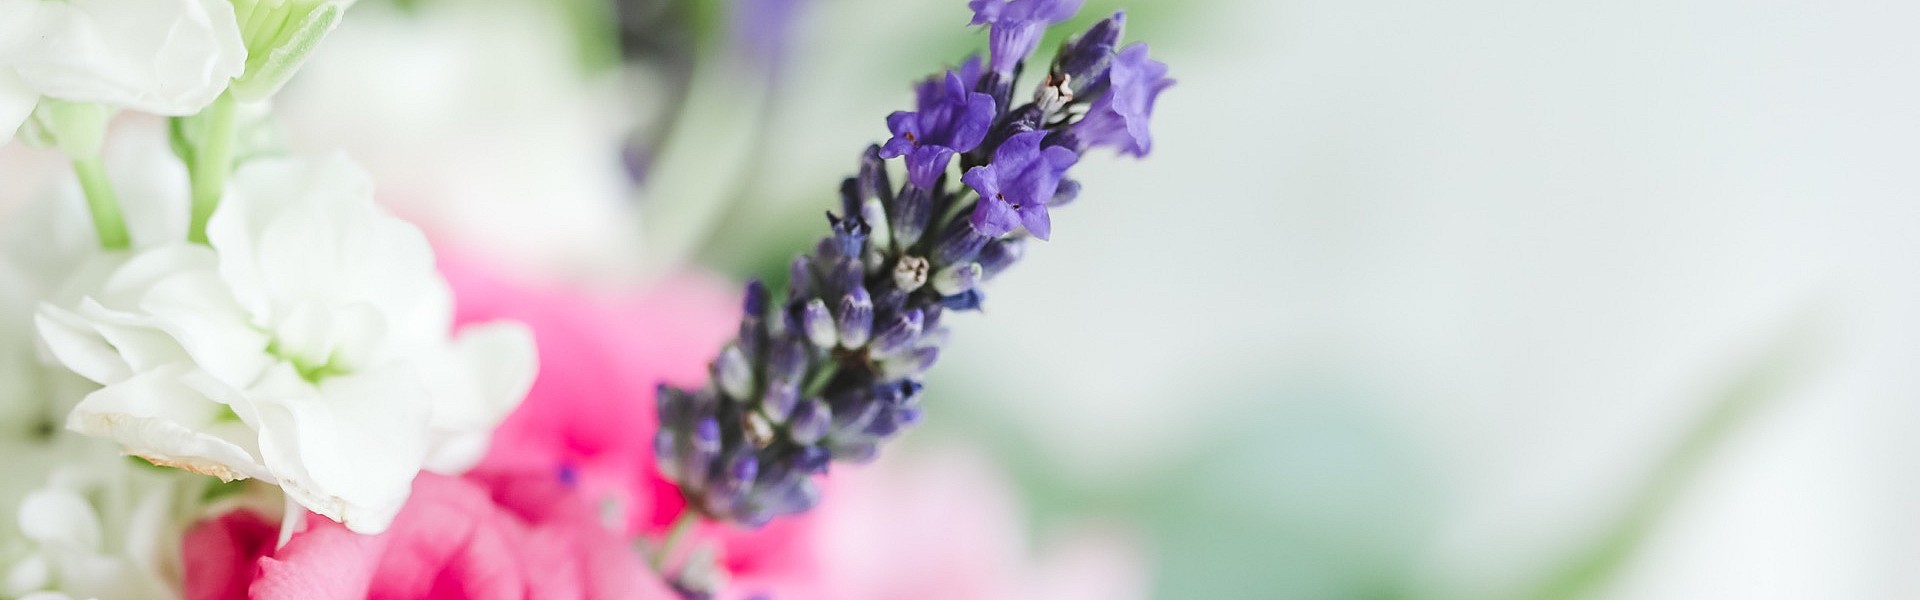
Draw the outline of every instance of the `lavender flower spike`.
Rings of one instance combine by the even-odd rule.
[[[1024,61],[1035,49],[1047,26],[1065,21],[1077,13],[1083,0],[971,0],[968,5],[975,13],[971,25],[990,25],[990,66],[992,71],[1003,76],[1012,74],[1020,62]]]
[[[1130,154],[1146,153],[1146,121],[1156,96],[1167,84],[1164,65],[1146,59],[1143,45],[1116,52],[1123,18],[1116,14],[1065,46],[1027,103],[1017,106],[993,98],[1010,98],[1016,68],[1051,23],[1070,17],[1079,0],[973,0],[977,23],[992,23],[992,69],[983,75],[977,59],[916,86],[916,111],[895,113],[886,120],[894,139],[862,155],[859,176],[844,181],[841,214],[828,214],[829,235],[792,263],[787,292],[778,296],[751,286],[738,335],[712,364],[710,380],[697,391],[662,387],[655,445],[662,472],[677,483],[695,514],[750,526],[811,508],[820,498],[815,478],[838,463],[871,461],[885,442],[921,419],[922,376],[937,360],[950,333],[948,313],[977,311],[985,300],[982,283],[1015,264],[1033,239],[1047,239],[1051,232],[1049,206],[1059,208],[1078,195],[1080,184],[1065,177],[1090,145],[1113,145]],[[902,159],[909,180],[896,194],[888,191],[885,160]],[[964,186],[944,177],[955,154],[965,154]]]

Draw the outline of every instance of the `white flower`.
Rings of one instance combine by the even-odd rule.
[[[0,480],[0,598],[177,598],[181,538],[197,507],[195,501],[204,487],[173,472],[141,467],[114,452],[111,445],[75,436],[36,441],[1,440]]]
[[[0,144],[9,141],[41,96],[76,102],[87,102],[165,115],[192,115],[211,103],[245,69],[247,54],[231,5],[225,0],[0,0]]]
[[[69,429],[118,441],[127,451],[159,463],[229,479],[251,477],[278,484],[294,502],[364,533],[382,532],[405,500],[413,478],[422,467],[455,473],[477,462],[493,427],[518,403],[531,383],[534,359],[530,332],[518,324],[475,325],[451,340],[451,295],[434,268],[432,253],[419,230],[377,209],[364,171],[339,157],[324,161],[265,160],[245,164],[207,227],[210,247],[179,242],[137,252],[78,288],[88,290],[70,305],[43,304],[36,321],[47,350],[65,367],[105,387],[84,398],[68,417]]]

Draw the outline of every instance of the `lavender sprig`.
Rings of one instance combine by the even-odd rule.
[[[1144,43],[1119,49],[1125,16],[1118,12],[1062,45],[1030,101],[1009,109],[1012,88],[1045,27],[1072,17],[1079,0],[972,0],[976,24],[990,25],[990,65],[977,58],[916,85],[916,110],[895,113],[886,120],[893,139],[865,150],[856,176],[843,181],[840,213],[826,215],[833,233],[791,264],[791,281],[780,299],[758,281],[748,284],[739,334],[711,364],[709,382],[698,391],[661,386],[656,451],[662,473],[677,483],[692,509],[709,518],[758,527],[777,516],[805,512],[820,500],[816,480],[834,461],[865,462],[875,457],[881,444],[921,418],[922,375],[934,364],[947,337],[946,313],[978,310],[985,298],[978,286],[1022,257],[1030,239],[1051,237],[1050,210],[1074,200],[1081,188],[1065,174],[1089,149],[1102,146],[1140,157],[1150,149],[1148,122],[1156,96],[1169,85],[1164,64],[1148,59]],[[905,181],[896,189],[886,161],[904,162]],[[952,185],[951,171],[957,156],[963,185]]]

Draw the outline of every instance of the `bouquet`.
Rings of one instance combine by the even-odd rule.
[[[349,154],[295,155],[273,136],[275,97],[352,11],[350,0],[0,0],[0,139],[65,161],[59,186],[6,218],[0,248],[0,594],[3,598],[705,598],[1000,597],[1022,594],[1018,585],[988,585],[995,545],[950,543],[980,530],[963,517],[921,539],[866,535],[896,516],[999,485],[967,457],[932,458],[898,473],[940,472],[976,482],[958,487],[834,467],[868,462],[921,417],[922,382],[954,327],[985,306],[984,285],[1052,235],[1051,211],[1075,201],[1083,187],[1068,172],[1093,149],[1146,156],[1154,100],[1171,82],[1143,44],[1123,45],[1124,14],[1116,13],[1065,39],[1049,62],[1030,61],[1048,28],[1075,15],[1077,0],[972,0],[973,25],[986,28],[987,50],[913,86],[913,109],[886,116],[889,139],[864,149],[824,221],[826,236],[793,260],[783,290],[752,282],[738,295],[703,277],[672,278],[610,296],[523,285],[481,262],[436,250],[428,234],[375,202],[377,181]],[[847,569],[837,553],[908,566],[916,545],[954,547],[921,555],[922,571]]]

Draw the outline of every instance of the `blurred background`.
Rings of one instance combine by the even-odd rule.
[[[1920,598],[1920,309],[1920,46],[1911,35],[1920,5],[1886,1],[1421,2],[1393,0],[1090,0],[1041,47],[1124,6],[1130,40],[1146,40],[1180,83],[1160,98],[1150,159],[1090,158],[1078,170],[1086,193],[1055,215],[1055,236],[994,284],[986,314],[960,320],[950,355],[931,377],[928,421],[886,462],[963,447],[1014,490],[1025,542],[1040,550],[1095,538],[1125,547],[1144,595],[1157,598],[1466,599]],[[785,262],[813,241],[862,147],[885,138],[884,115],[910,105],[910,83],[985,46],[958,0],[364,0],[283,99],[286,140],[305,150],[343,148],[373,169],[384,198],[448,245],[510,267],[526,279],[616,288],[691,269],[780,281]],[[0,179],[27,180],[47,170],[25,157]]]

